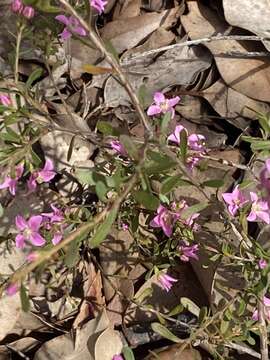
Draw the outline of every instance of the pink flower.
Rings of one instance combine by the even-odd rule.
[[[199,249],[199,245],[197,244],[191,246],[181,245],[179,247],[179,251],[181,252],[180,259],[185,262],[187,262],[192,258],[196,260],[198,260],[198,257],[196,253],[197,253]]]
[[[105,6],[107,3],[107,1],[101,0],[90,0],[90,5],[96,9],[99,13],[100,14],[105,11]]]
[[[56,205],[51,204],[50,206],[53,211],[54,212],[46,213],[42,213],[41,215],[47,218],[49,218],[50,222],[50,223],[54,223],[61,222],[64,220],[64,216],[63,211],[55,206]]]
[[[268,205],[267,201],[259,200],[257,194],[253,192],[250,192],[250,196],[252,204],[250,213],[249,214],[247,218],[248,221],[253,222],[259,220],[261,220],[268,224],[270,224],[269,208]]]
[[[8,287],[6,289],[6,293],[8,296],[12,296],[14,295],[18,292],[19,288],[17,284],[15,283],[8,285]]]
[[[125,232],[126,231],[129,229],[129,225],[126,223],[122,223],[122,228]]]
[[[56,173],[53,169],[54,169],[53,162],[50,160],[46,160],[44,167],[44,168],[37,171],[34,171],[31,175],[28,181],[27,180],[27,185],[30,191],[34,191],[36,188],[37,187],[37,183],[49,182],[51,180],[55,177]]]
[[[199,154],[195,156],[188,156],[186,160],[186,165],[188,170],[191,171],[192,171],[194,167],[198,164],[201,159],[200,154]]]
[[[163,93],[157,91],[154,95],[154,100],[155,104],[150,106],[147,111],[147,115],[151,116],[161,114],[159,113],[164,113],[171,112],[172,118],[174,117],[175,113],[174,106],[180,101],[180,97],[177,96],[171,99],[166,99]]]
[[[205,152],[205,141],[206,140],[204,136],[200,134],[192,134],[188,136],[188,144],[189,148],[195,151]]]
[[[11,4],[11,10],[15,13],[21,13],[23,9],[23,4],[21,0],[13,0],[13,2]]]
[[[114,355],[112,359],[113,360],[124,360],[122,356],[120,355]]]
[[[185,219],[181,219],[181,212],[189,208],[185,200],[182,200],[181,202],[177,204],[174,202],[172,205],[173,210],[175,211],[177,215],[177,219],[189,227],[193,227],[193,229],[197,230],[199,226],[198,224],[194,224],[194,222],[200,215],[199,213],[195,213]]]
[[[269,298],[265,296],[264,297],[263,301],[264,307],[264,315],[267,320],[270,321],[270,298]],[[259,317],[258,310],[253,311],[252,320],[257,321],[258,321]]]
[[[22,13],[25,18],[30,19],[34,17],[35,13],[35,11],[33,7],[29,6],[25,6],[22,12]]]
[[[9,106],[11,105],[11,101],[9,95],[4,94],[0,94],[0,103],[5,106]]]
[[[267,263],[265,259],[260,259],[258,264],[260,269],[265,269],[263,268],[267,267]]]
[[[28,254],[26,258],[27,261],[32,262],[36,260],[37,260],[37,259],[39,256],[40,255],[36,252],[32,252]]]
[[[11,193],[14,197],[16,193],[16,189],[18,181],[21,177],[23,173],[24,169],[24,165],[20,164],[15,168],[15,178],[11,178],[10,176],[6,176],[3,183],[1,184],[0,185],[0,189],[4,189],[8,188],[10,193]]]
[[[68,17],[67,17],[64,15],[59,15],[54,18],[65,25],[67,25],[66,26],[63,31],[60,35],[63,41],[64,41],[71,37],[73,33],[77,34],[81,36],[85,36],[87,35],[87,31],[85,29],[76,18],[72,16]]]
[[[229,213],[233,216],[235,216],[238,209],[244,206],[247,202],[247,201],[244,196],[239,189],[238,186],[236,186],[232,193],[223,193],[222,195],[223,199],[228,205],[228,209]]]
[[[173,227],[179,216],[178,214],[172,212],[162,205],[160,205],[157,210],[157,214],[152,220],[149,225],[156,228],[162,228],[162,229],[166,236],[170,237],[172,235]]]
[[[23,248],[25,245],[25,241],[30,241],[33,245],[38,246],[43,246],[46,242],[46,240],[39,234],[39,230],[42,224],[43,218],[39,215],[35,216],[31,216],[27,222],[21,215],[17,215],[15,220],[17,229],[21,232],[16,236],[16,247],[19,248]]]
[[[110,142],[111,148],[116,151],[119,155],[121,155],[125,157],[129,156],[128,155],[124,147],[119,141],[115,140],[114,140]]]
[[[180,134],[182,130],[185,130],[187,134],[188,133],[186,128],[185,128],[181,125],[177,125],[175,128],[174,132],[168,136],[168,140],[173,142],[179,145],[180,143]]]
[[[173,285],[173,283],[178,281],[178,280],[174,278],[167,274],[163,273],[161,274],[159,274],[158,277],[159,282],[162,288],[168,292],[170,292],[169,291]]]
[[[265,161],[265,164],[260,174],[260,177],[261,185],[267,189],[268,190],[270,190],[270,158]]]

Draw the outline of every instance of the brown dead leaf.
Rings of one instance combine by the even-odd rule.
[[[270,101],[270,94],[269,90],[270,80],[270,70],[269,63],[261,59],[237,58],[220,56],[217,54],[235,51],[246,52],[246,45],[244,46],[238,42],[233,40],[228,41],[213,41],[205,43],[214,56],[219,71],[224,81],[231,87],[237,91],[251,98],[263,101]],[[181,16],[181,21],[186,31],[192,40],[199,39],[225,33],[228,27],[214,12],[196,1],[188,1],[189,14]]]
[[[170,28],[175,22],[179,16],[178,14],[179,8],[177,7],[172,9],[163,11],[159,13],[155,13],[153,12],[130,18],[129,18],[128,22],[126,19],[116,20],[108,23],[101,31],[101,36],[104,41],[109,40],[117,51],[120,53],[127,49],[133,48],[135,46],[144,39],[150,34],[158,28],[162,27],[166,29]]]
[[[141,5],[142,0],[126,0],[125,2],[121,4],[121,2],[117,2],[114,12],[113,16],[113,20],[121,19],[125,19],[138,16],[140,15],[140,11]]]
[[[111,328],[107,328],[98,338],[95,344],[95,360],[110,360],[112,359],[114,355],[119,354],[123,351],[122,350],[123,345],[120,337],[118,333],[112,329]]]
[[[269,112],[270,108],[268,104],[258,101],[254,100],[239,92],[229,87],[220,79],[206,90],[203,93],[203,97],[208,100],[218,114],[219,113],[222,117],[231,118],[227,120],[241,129],[245,129],[247,127],[248,123],[245,118],[255,119],[257,118],[256,113],[248,109],[248,106],[255,111],[265,113]]]
[[[240,27],[250,31],[261,37],[269,38],[270,32],[269,28],[270,8],[270,4],[268,0],[259,0],[261,1],[253,0],[223,0],[224,15],[228,23],[234,26]],[[262,40],[269,52],[270,50],[270,40]]]
[[[198,350],[192,349],[186,349],[182,351],[180,351],[180,349],[181,345],[173,345],[168,348],[168,349],[160,351],[155,351],[156,357],[155,355],[147,357],[145,360],[155,360],[157,359],[157,355],[159,360],[201,360],[202,358]]]

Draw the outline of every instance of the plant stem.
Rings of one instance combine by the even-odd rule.
[[[15,59],[14,68],[14,76],[15,82],[17,85],[18,81],[19,73],[18,69],[19,65],[20,52],[20,48],[22,39],[22,34],[25,27],[25,24],[20,24],[19,27],[17,36],[16,47]]]

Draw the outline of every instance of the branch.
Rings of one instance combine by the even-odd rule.
[[[106,59],[116,72],[120,80],[127,92],[139,116],[141,121],[145,128],[148,134],[149,138],[153,138],[153,132],[143,108],[140,104],[139,100],[135,92],[126,76],[122,70],[120,65],[117,61],[112,55],[105,47],[102,41],[98,35],[94,32],[86,21],[81,17],[80,17],[70,4],[69,4],[67,0],[59,0],[59,1],[71,15],[75,17],[88,32],[89,37],[92,42],[101,52],[101,53],[105,55]]]

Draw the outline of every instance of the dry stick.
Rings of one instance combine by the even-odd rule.
[[[133,61],[143,57],[145,57],[149,55],[152,55],[175,48],[185,47],[186,46],[197,45],[214,41],[234,40],[237,41],[260,41],[269,39],[270,38],[266,38],[257,36],[252,36],[232,35],[218,35],[216,36],[208,37],[194,40],[190,40],[166,46],[160,47],[160,48],[147,51],[128,57],[120,64],[125,65],[132,63]],[[64,0],[60,0],[61,3]]]
[[[256,358],[261,359],[261,355],[259,353],[248,347],[243,345],[232,343],[234,342],[228,342],[230,343],[225,343],[224,346],[238,351],[239,352],[243,352],[252,356]]]
[[[71,15],[75,17],[88,32],[89,37],[96,47],[100,50],[102,54],[104,54],[107,60],[116,72],[120,80],[127,92],[139,116],[141,121],[145,128],[148,134],[149,138],[153,138],[153,132],[146,115],[142,107],[141,106],[138,98],[129,81],[126,76],[123,72],[120,65],[117,61],[105,47],[102,41],[85,20],[79,16],[73,7],[65,0],[59,0],[59,1]]]
[[[65,247],[73,241],[84,233],[86,233],[93,229],[103,221],[111,210],[118,210],[122,202],[133,188],[137,181],[138,176],[136,172],[130,179],[127,184],[125,188],[121,194],[121,196],[117,197],[111,206],[110,205],[106,208],[92,220],[80,226],[73,232],[62,241],[58,244],[47,251],[42,252],[37,255],[39,255],[37,259],[21,269],[18,270],[9,278],[8,283],[9,284],[17,283],[21,281],[31,272],[38,266],[47,260],[50,260],[57,252]],[[7,284],[3,284],[0,288],[0,296],[1,296]]]
[[[262,291],[262,293],[259,300],[258,307],[259,328],[260,336],[260,344],[261,360],[269,360],[268,349],[268,338],[267,327],[265,319],[264,310],[264,303],[263,303],[265,291]]]

